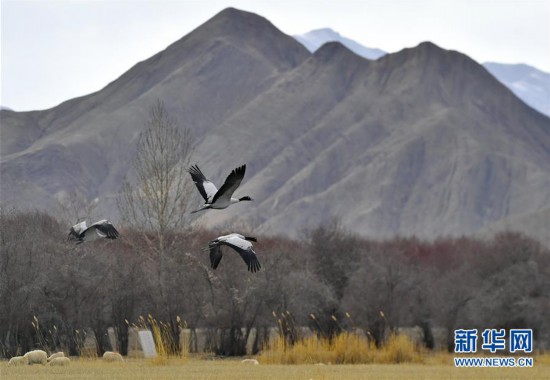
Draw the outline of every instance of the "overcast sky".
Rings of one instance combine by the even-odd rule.
[[[275,1],[247,0],[224,1],[154,0],[1,0],[1,83],[0,104],[19,111],[49,108],[71,98],[84,95],[98,90],[117,78],[137,62],[148,58],[191,31],[221,10],[229,6],[257,13],[265,17],[286,34],[301,34],[314,29],[328,27],[368,47],[373,47],[392,52],[429,40],[444,48],[461,51],[479,62],[526,63],[550,73],[550,0],[334,0],[330,1],[282,0]]]

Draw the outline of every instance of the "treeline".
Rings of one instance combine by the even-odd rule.
[[[277,326],[290,341],[297,338],[298,326],[308,326],[327,338],[345,329],[362,328],[379,345],[388,331],[407,326],[420,326],[424,332],[424,345],[433,347],[432,327],[445,327],[448,333],[448,348],[453,350],[453,330],[459,328],[533,328],[536,349],[550,342],[550,251],[533,240],[518,233],[502,233],[489,240],[470,238],[444,238],[429,242],[413,238],[397,238],[380,241],[365,239],[348,233],[334,221],[305,232],[301,241],[278,237],[259,236],[255,247],[263,270],[252,275],[237,254],[227,250],[218,270],[210,270],[208,253],[201,250],[214,237],[231,231],[182,230],[161,235],[119,227],[121,238],[114,241],[99,241],[77,245],[66,240],[69,226],[42,212],[21,212],[0,208],[0,356],[9,357],[39,347],[53,351],[64,346],[74,356],[79,350],[76,332],[91,327],[98,339],[98,355],[111,348],[106,335],[107,327],[114,327],[121,353],[126,354],[129,328],[143,316],[151,315],[169,327],[176,340],[181,324],[191,328],[211,328],[221,332],[222,344],[215,349],[219,355],[243,355],[249,330]]]

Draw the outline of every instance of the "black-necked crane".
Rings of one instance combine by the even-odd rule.
[[[221,236],[209,242],[209,246],[204,250],[209,250],[212,269],[216,269],[221,261],[223,254],[221,248],[224,245],[229,247],[236,251],[240,255],[247,265],[249,271],[254,273],[259,270],[260,270],[261,266],[253,249],[252,241],[256,243],[257,239],[253,237],[247,237],[233,232],[232,234]]]
[[[205,201],[204,205],[199,209],[191,212],[193,213],[208,209],[224,209],[232,204],[244,201],[253,201],[251,197],[247,196],[236,198],[232,196],[235,191],[239,186],[245,174],[246,169],[246,165],[243,165],[233,170],[226,179],[226,180],[219,190],[211,181],[206,178],[197,165],[189,167],[188,171]]]
[[[88,227],[85,221],[79,223],[71,227],[68,237],[68,240],[76,240],[76,244],[81,244],[81,243],[95,240],[103,238],[111,239],[115,239],[119,236],[118,232],[109,220],[104,219],[97,222]]]

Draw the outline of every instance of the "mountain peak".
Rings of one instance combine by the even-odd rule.
[[[190,34],[202,41],[223,40],[242,47],[245,45],[252,47],[269,59],[283,61],[293,66],[297,65],[310,56],[307,50],[298,42],[291,37],[283,33],[268,20],[260,15],[230,7],[221,11],[196,29]]]
[[[318,29],[314,29],[304,35],[313,35],[317,37],[317,38],[324,37],[322,36],[329,38],[337,37],[341,37],[340,33],[337,32],[331,28],[322,28]]]
[[[430,41],[425,41],[412,48],[404,49],[404,51],[410,51],[414,56],[428,58],[442,57],[447,56],[450,51],[443,48]]]
[[[424,41],[417,45],[418,50],[419,49],[430,50],[438,50],[445,51],[445,50],[434,43],[430,41]]]
[[[206,29],[210,30],[216,34],[216,36],[222,35],[240,38],[262,37],[266,34],[275,32],[281,34],[283,33],[275,27],[270,21],[263,17],[254,13],[230,7],[221,11],[206,22],[197,29]]]
[[[267,19],[261,16],[251,12],[246,11],[231,7],[229,7],[224,9],[212,17],[209,21],[213,21],[215,20],[220,21],[224,20],[232,22],[238,21],[253,20],[266,22],[271,24]]]
[[[353,52],[343,44],[337,41],[332,41],[324,44],[316,51],[315,50],[314,56],[317,60],[325,62],[335,59],[341,60],[342,59],[359,59],[363,61],[365,60]]]
[[[237,9],[238,8],[231,7],[227,7],[214,16],[214,18],[219,17],[234,17],[232,16],[236,14],[238,15],[249,14],[254,15],[253,13]]]
[[[414,47],[404,49],[396,53],[390,54],[383,58],[389,60],[398,59],[403,65],[405,61],[410,62],[416,61],[420,64],[427,67],[432,67],[444,65],[452,65],[461,64],[481,66],[467,56],[459,52],[442,48],[434,43],[429,41],[425,41]]]
[[[341,34],[330,28],[323,28],[321,29],[316,29],[301,35],[295,35],[294,38],[307,48],[310,52],[314,52],[324,44],[328,42],[336,41],[341,43],[356,54],[370,60],[376,60],[387,53],[379,49],[366,47],[353,40],[343,36]]]

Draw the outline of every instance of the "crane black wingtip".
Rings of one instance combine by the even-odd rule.
[[[248,270],[253,273],[255,273],[261,269],[261,265],[260,264],[258,260],[251,262],[248,266]]]
[[[189,172],[193,178],[193,180],[206,180],[206,178],[198,166],[199,165],[191,165],[187,170],[188,174]]]

